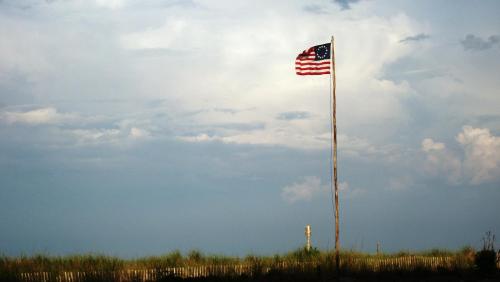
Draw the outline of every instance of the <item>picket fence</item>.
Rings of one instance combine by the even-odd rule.
[[[21,273],[21,281],[32,282],[79,282],[93,280],[115,281],[119,282],[136,281],[157,281],[164,277],[196,278],[214,276],[233,276],[250,275],[253,273],[250,265],[214,265],[206,266],[202,265],[200,266],[192,266],[176,267],[157,269],[130,269],[118,271],[94,271],[90,272],[72,271],[66,271],[58,273],[44,272],[33,272]]]
[[[20,280],[27,282],[73,282],[96,281],[100,280],[105,281],[115,281],[119,282],[136,281],[148,282],[149,281],[156,281],[166,277],[195,278],[217,276],[240,276],[244,275],[251,276],[257,274],[266,274],[273,270],[278,271],[298,271],[310,269],[315,269],[318,265],[312,262],[281,262],[266,266],[258,266],[250,264],[220,265],[205,265],[193,266],[173,267],[157,269],[129,269],[117,271],[93,271],[89,272],[67,271],[55,273],[49,272],[26,272],[20,274]],[[458,268],[466,268],[471,266],[470,262],[458,261],[452,257],[430,257],[408,256],[410,257],[388,258],[354,258],[345,260],[341,260],[341,267],[345,267],[353,271],[410,271],[419,269],[422,270],[452,270]]]

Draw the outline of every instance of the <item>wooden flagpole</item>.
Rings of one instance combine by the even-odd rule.
[[[337,169],[337,139],[336,116],[336,82],[335,61],[334,42],[334,38],[332,35],[331,40],[331,63],[332,93],[332,133],[333,147],[332,151],[333,157],[333,182],[334,189],[335,211],[335,259],[336,269],[338,273],[340,269],[340,258],[339,227],[339,209],[338,192]]]

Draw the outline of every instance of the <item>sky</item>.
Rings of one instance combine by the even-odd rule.
[[[385,252],[439,248],[457,249],[469,245],[480,249],[482,236],[489,230],[500,236],[500,55],[500,1],[459,1],[281,0],[275,1],[141,0],[0,0],[0,253],[11,255],[43,253],[52,254],[98,253],[127,257],[156,255],[176,250],[184,252],[195,249],[208,253],[243,256],[249,254],[267,255],[289,251],[305,245],[304,226],[311,224],[313,245],[324,250],[334,248],[330,163],[330,76],[296,76],[294,69],[295,56],[311,46],[327,43],[335,36],[339,184],[340,188],[340,242],[343,249],[374,252],[378,241]]]

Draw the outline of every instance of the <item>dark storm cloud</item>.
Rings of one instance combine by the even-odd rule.
[[[276,118],[280,120],[289,120],[306,119],[310,117],[310,113],[309,112],[301,111],[292,111],[290,112],[283,112],[278,114]]]
[[[430,38],[430,36],[426,34],[422,33],[419,34],[414,36],[409,36],[399,41],[401,43],[407,43],[415,41],[421,41]]]
[[[465,38],[465,39],[460,41],[465,50],[472,50],[479,51],[486,50],[496,45],[500,42],[500,35],[495,35],[489,36],[487,40],[485,40],[480,37],[476,36],[472,34],[468,34]]]
[[[342,10],[346,10],[351,8],[351,4],[353,4],[359,2],[359,0],[334,0],[334,3],[338,4],[341,8]]]

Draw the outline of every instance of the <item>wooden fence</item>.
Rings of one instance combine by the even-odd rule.
[[[117,271],[95,271],[89,272],[67,271],[57,273],[47,272],[28,272],[20,274],[20,280],[28,282],[73,282],[96,281],[115,281],[119,282],[136,281],[148,282],[149,281],[156,281],[166,277],[193,278],[216,276],[239,276],[246,275],[251,276],[257,274],[265,274],[271,271],[297,271],[312,270],[319,266],[313,262],[280,262],[269,265],[258,265],[246,264],[224,265],[207,265],[175,267],[156,269],[129,269]],[[442,270],[447,270],[466,269],[472,266],[470,261],[458,260],[453,257],[430,257],[408,256],[409,257],[387,258],[356,258],[341,260],[341,266],[351,271],[371,271],[375,272],[384,271]]]

